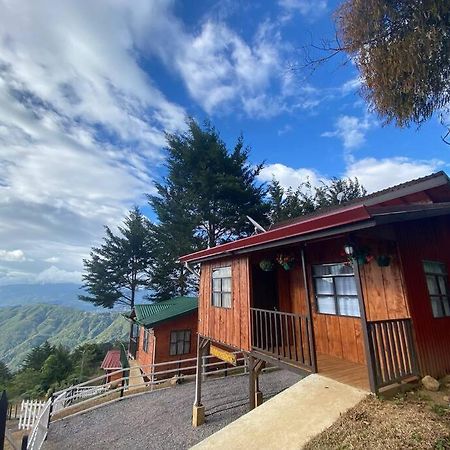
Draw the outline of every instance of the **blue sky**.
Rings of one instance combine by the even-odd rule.
[[[144,193],[153,191],[152,182],[163,174],[164,131],[183,131],[185,116],[211,120],[231,148],[241,131],[252,149],[251,162],[267,162],[260,181],[276,177],[287,187],[308,179],[315,184],[332,176],[357,176],[370,192],[448,167],[450,150],[441,140],[443,129],[435,117],[418,129],[399,130],[392,126],[383,127],[377,117],[370,113],[358,92],[360,84],[356,68],[338,57],[311,73],[289,70],[290,66],[302,63],[302,47],[334,35],[332,14],[338,3],[330,0],[306,0],[252,1],[88,0],[34,0],[22,1],[0,0],[0,284],[80,281],[83,257],[102,238],[104,224],[115,226],[134,203],[145,207]]]

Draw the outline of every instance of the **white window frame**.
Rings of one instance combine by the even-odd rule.
[[[337,293],[336,284],[336,278],[351,278],[355,279],[355,275],[352,267],[352,273],[344,274],[315,275],[314,274],[314,267],[318,267],[331,266],[342,265],[346,263],[340,262],[335,263],[319,264],[314,264],[312,268],[312,275],[314,283],[315,296],[316,304],[316,310],[318,314],[322,314],[334,316],[344,317],[361,318],[361,312],[359,306],[359,298],[358,294],[349,294],[343,295]],[[339,299],[349,297],[350,297],[356,299],[358,302],[358,306],[359,314],[355,315],[343,314],[340,310]],[[316,279],[332,279],[333,292],[328,294],[318,294]],[[320,311],[319,305],[319,301],[320,297],[334,297],[335,313],[326,312]]]
[[[231,265],[229,266],[218,267],[212,269],[211,286],[212,284],[211,295],[211,305],[215,307],[225,308],[228,309],[232,308],[232,270]],[[223,280],[229,280],[225,284]],[[225,286],[225,285],[229,285],[229,289]]]

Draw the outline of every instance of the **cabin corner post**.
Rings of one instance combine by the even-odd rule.
[[[307,305],[308,325],[308,336],[309,342],[310,360],[314,373],[318,373],[315,344],[314,332],[312,318],[312,310],[311,303],[310,292],[306,268],[305,256],[304,245],[301,248],[301,258],[303,277],[305,293],[306,301]]]
[[[195,397],[193,406],[192,423],[193,427],[197,427],[203,424],[205,420],[205,408],[201,401],[201,389],[203,366],[203,356],[206,354],[209,347],[209,340],[204,338],[198,333],[197,346],[197,355],[196,374]]]
[[[375,379],[375,374],[374,357],[372,347],[369,340],[369,335],[366,312],[365,304],[362,287],[361,278],[358,262],[355,259],[352,264],[353,266],[356,286],[359,302],[362,329],[365,352],[368,370],[370,390],[376,394],[378,390]]]

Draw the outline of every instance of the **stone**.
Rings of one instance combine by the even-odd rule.
[[[448,396],[443,396],[443,401],[448,402],[450,402],[450,397]]]
[[[433,391],[438,391],[440,386],[440,385],[439,381],[429,375],[424,376],[421,381],[423,386],[426,390]]]
[[[450,375],[446,375],[440,380],[442,385],[450,385]]]

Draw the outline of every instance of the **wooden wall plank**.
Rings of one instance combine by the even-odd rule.
[[[358,351],[354,324],[355,320],[354,318],[346,317],[339,317],[339,324],[341,336],[342,352],[342,357],[347,360],[357,363],[359,362]]]

